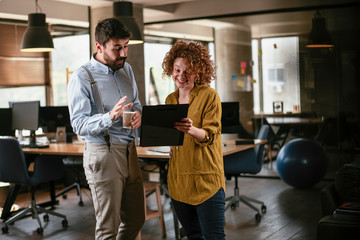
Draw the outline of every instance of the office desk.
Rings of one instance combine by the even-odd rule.
[[[323,123],[321,118],[314,118],[294,117],[268,117],[266,118],[267,122],[271,125],[280,126],[292,127],[308,125],[315,125]]]
[[[279,127],[278,133],[284,133],[286,134],[284,139],[286,139],[291,130],[301,129],[306,132],[306,131],[310,129],[313,131],[314,127],[316,128],[319,125],[323,122],[322,118],[317,118],[297,117],[268,117],[266,119],[269,124],[270,125]]]
[[[80,143],[73,144],[71,143],[51,143],[48,148],[24,148],[22,149],[25,154],[48,155],[67,156],[83,156],[84,144]]]
[[[49,148],[23,148],[23,152],[27,155],[52,155],[61,157],[64,156],[82,156],[84,149],[84,144],[78,143],[74,144],[70,143],[57,143],[55,144],[50,144]],[[143,147],[137,146],[138,159],[144,159],[146,163],[155,164],[160,167],[160,181],[166,182],[166,174],[167,170],[166,167],[168,163],[169,153],[165,153],[153,151],[156,147]],[[251,148],[261,144],[265,144],[268,140],[256,140],[255,144],[243,145],[235,145],[235,139],[231,139],[224,140],[225,145],[223,148],[223,154],[224,156],[228,155]],[[15,201],[18,192],[21,186],[15,184],[11,184],[8,195],[4,205],[2,214],[0,219],[7,219],[10,215],[10,211],[11,207]],[[55,205],[56,203],[54,186],[51,186],[50,191],[51,201],[44,206]]]
[[[84,149],[84,144],[78,143],[75,144],[71,143],[53,143],[47,148],[24,148],[22,149],[25,154],[49,155],[66,156],[82,156]],[[260,145],[266,143],[266,140],[262,140],[256,139],[254,144],[242,145],[235,145],[235,138],[233,139],[225,139],[222,141],[226,144],[223,148],[223,155],[228,155],[240,151],[255,147],[256,145]],[[139,158],[162,158],[164,159],[169,158],[169,154],[155,151],[157,147],[143,147],[137,146],[137,153]]]
[[[254,114],[254,118],[258,119],[272,117],[299,117],[303,114],[301,113],[294,113],[291,112],[287,113],[260,113]]]

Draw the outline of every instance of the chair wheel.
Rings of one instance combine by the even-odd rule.
[[[62,222],[62,224],[63,228],[67,228],[68,226],[68,222],[65,218]]]
[[[36,232],[40,235],[42,235],[43,231],[43,228],[39,227],[40,228],[37,228]]]
[[[263,214],[266,213],[267,209],[265,205],[262,205],[261,207],[261,211]]]
[[[63,199],[67,199],[67,195],[65,194],[61,197],[63,197]]]
[[[261,216],[258,212],[255,216],[255,218],[256,222],[260,222],[261,220]]]
[[[9,229],[7,225],[6,225],[2,227],[2,230],[3,234],[8,233],[8,231]]]
[[[80,206],[84,206],[84,205],[83,201],[79,201],[78,205]]]
[[[46,213],[43,217],[44,221],[47,222],[49,221],[49,215],[47,214]]]
[[[232,208],[230,209],[235,209],[236,207],[236,203],[232,203],[230,207]]]

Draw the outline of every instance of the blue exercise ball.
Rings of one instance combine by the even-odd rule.
[[[277,170],[280,177],[287,184],[296,188],[307,188],[312,186],[319,182],[325,174],[327,166],[327,159],[325,154],[321,146],[315,142],[311,140],[302,138],[298,138],[290,141],[283,146],[280,150],[277,156],[276,161]]]

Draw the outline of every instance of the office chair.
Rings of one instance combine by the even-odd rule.
[[[225,199],[227,203],[228,202],[225,208],[225,212],[230,206],[233,210],[234,209],[239,206],[239,202],[242,202],[257,212],[255,216],[256,221],[259,222],[261,219],[261,214],[266,212],[266,207],[264,202],[247,197],[239,194],[238,181],[238,177],[244,174],[257,174],[262,168],[263,160],[263,156],[265,144],[259,145],[253,148],[238,152],[239,153],[229,155],[224,157],[224,169],[227,180],[235,176],[235,181],[234,196],[228,197]],[[269,131],[269,126],[264,124],[261,128],[257,137],[259,139],[266,139]],[[254,206],[251,202],[261,204],[261,212],[258,208]]]
[[[82,201],[81,187],[84,187],[85,185],[81,183],[81,177],[82,179],[81,173],[83,173],[82,160],[82,158],[80,158],[66,157],[63,161],[64,165],[68,167],[68,170],[72,170],[71,171],[75,176],[75,182],[74,182],[58,193],[57,193],[55,197],[58,198],[56,197],[62,196],[65,200],[67,197],[66,193],[75,188],[79,197],[79,201],[78,205],[80,206],[84,206],[83,199]]]
[[[30,187],[31,197],[31,205],[5,221],[1,231],[4,233],[8,233],[8,225],[24,217],[29,213],[31,213],[33,219],[37,219],[40,227],[36,229],[38,234],[43,234],[43,228],[39,217],[39,213],[46,213],[43,217],[44,221],[49,221],[49,214],[52,215],[63,218],[62,223],[63,228],[67,228],[68,224],[66,216],[50,210],[48,210],[36,204],[35,195],[35,186],[44,183],[59,179],[63,177],[63,164],[61,159],[49,159],[45,156],[38,157],[35,159],[33,172],[29,172],[27,163],[24,154],[18,141],[14,138],[8,137],[10,138],[0,138],[0,181],[4,182],[8,182],[12,184],[28,185]]]
[[[272,163],[273,159],[276,159],[276,157],[279,151],[284,144],[285,144],[287,136],[287,132],[279,131],[276,134],[274,131],[270,126],[270,125],[266,119],[267,118],[254,118],[253,116],[252,120],[254,132],[254,135],[257,136],[260,131],[261,126],[264,125],[269,125],[269,130],[267,138],[268,140],[266,151],[267,153],[264,160],[265,162],[269,162],[272,169]]]

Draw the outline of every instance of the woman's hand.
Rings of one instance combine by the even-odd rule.
[[[188,134],[191,129],[193,126],[192,127],[193,121],[189,118],[183,118],[182,117],[181,122],[175,122],[175,126],[174,126],[176,129],[185,133]]]
[[[205,131],[203,129],[193,126],[193,121],[189,118],[182,118],[180,122],[176,122],[174,127],[178,130],[184,132],[184,133],[189,135],[194,138],[198,141],[201,141],[205,139],[206,135]]]

